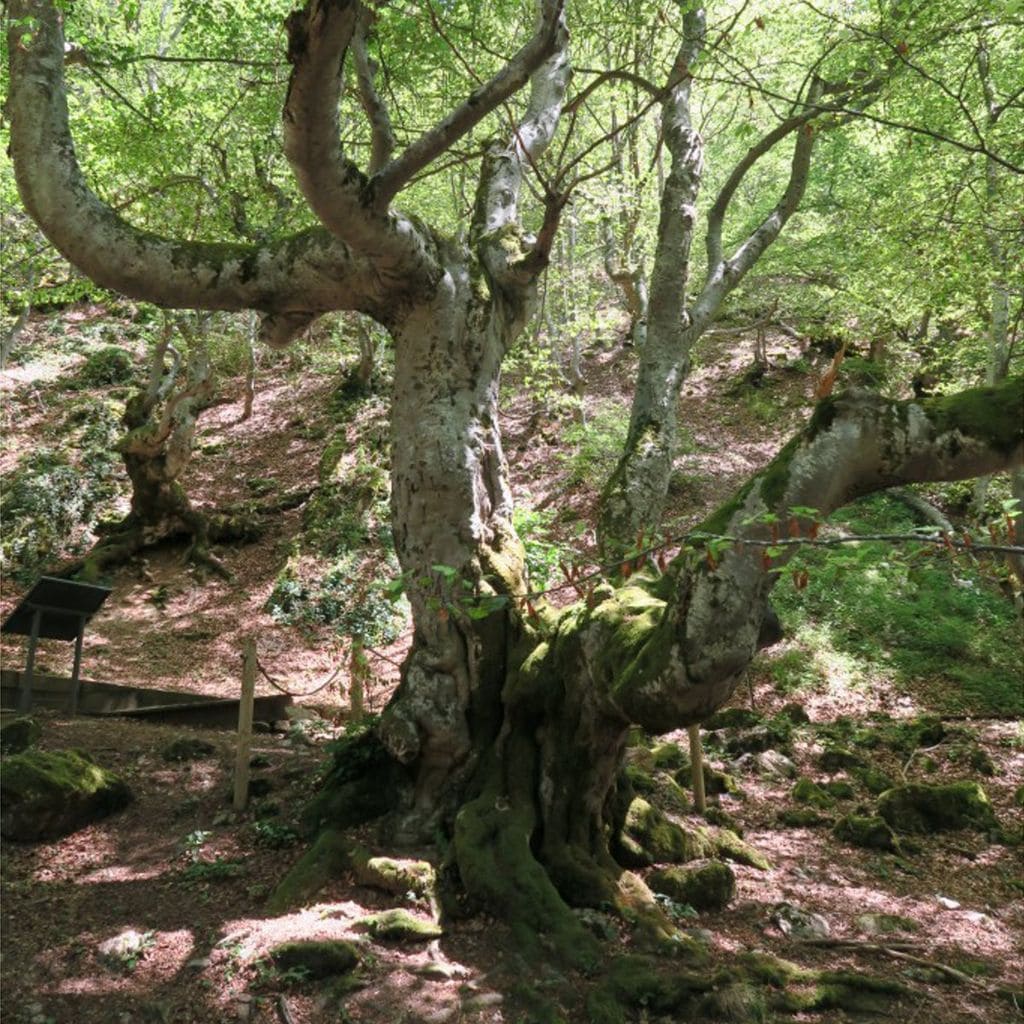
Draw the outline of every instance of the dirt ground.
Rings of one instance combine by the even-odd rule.
[[[501,921],[480,917],[448,924],[443,939],[410,947],[372,940],[357,922],[369,912],[399,904],[426,918],[431,908],[420,899],[395,899],[339,876],[310,905],[278,917],[263,912],[267,897],[305,847],[293,831],[347,716],[343,692],[334,686],[296,702],[316,714],[298,731],[259,733],[253,748],[266,792],[239,816],[230,811],[233,733],[41,712],[42,748],[79,748],[126,778],[135,796],[126,810],[57,841],[2,845],[3,1020],[12,1024],[184,1024],[188,1022],[423,1024],[457,1021],[504,1024],[531,1020],[514,992],[531,970],[539,990],[555,979],[522,964]],[[725,911],[700,914],[692,923],[722,965],[743,950],[766,950],[805,966],[858,969],[905,982],[917,994],[892,1008],[897,1024],[993,1024],[1018,1018],[1002,989],[1021,989],[1024,883],[1019,848],[992,844],[975,832],[931,837],[911,859],[843,846],[824,828],[780,828],[775,813],[790,802],[791,783],[743,775],[741,795],[717,798],[771,865],[767,871],[736,865],[737,897]],[[85,677],[227,697],[239,694],[241,640],[254,635],[266,670],[290,690],[304,694],[336,667],[341,648],[329,629],[281,627],[265,611],[266,600],[301,523],[301,509],[282,514],[256,544],[219,551],[235,578],[229,583],[183,569],[181,548],[158,549],[117,575],[110,600],[88,629],[83,662]],[[283,492],[315,479],[331,375],[278,368],[263,375],[253,419],[240,424],[241,381],[226,382],[225,401],[204,414],[188,490],[207,509],[248,496],[247,480],[270,477]],[[691,378],[680,408],[694,443],[681,468],[703,480],[700,504],[710,506],[769,456],[785,430],[733,413],[715,381],[740,371],[749,355],[741,347],[725,365],[720,347]],[[44,362],[14,367],[2,377],[5,473],[25,448],[59,432],[60,374]],[[559,492],[558,468],[540,436],[561,429],[510,404],[506,443],[517,492],[539,505],[552,496],[585,518],[594,499],[586,487]],[[327,983],[305,983],[272,970],[265,954],[274,944],[296,938],[353,938],[366,951],[358,988],[340,997]],[[969,724],[996,767],[986,789],[1004,826],[1021,827],[1012,794],[1024,781],[1024,746],[1017,723],[975,720]],[[882,952],[855,920],[865,913],[899,914],[913,921],[902,952],[970,975],[967,981],[938,980],[918,963]],[[903,718],[926,709],[858,694],[819,694],[805,705],[813,723],[881,710]],[[591,400],[620,399],[630,352],[616,347],[589,353],[587,371]],[[830,941],[815,945],[787,938],[771,920],[784,901],[823,916],[831,926]],[[370,710],[384,706],[409,636],[373,653]],[[167,762],[161,751],[182,734],[209,741],[215,753],[192,763]],[[784,701],[765,679],[754,678],[735,702],[771,714]],[[130,928],[142,935],[140,954],[105,963],[97,947]],[[820,743],[813,728],[800,733],[793,756],[800,771],[809,775]],[[564,1001],[565,1020],[585,1024],[585,994],[600,978],[577,978],[578,999]],[[808,413],[804,377],[785,382],[792,423]],[[43,645],[40,667],[66,674],[71,660],[67,645]],[[787,1018],[837,1024],[862,1018],[832,1010]],[[4,640],[4,665],[21,666],[23,643]],[[22,591],[6,581],[0,604],[5,616]],[[890,753],[878,766],[899,776],[908,767]],[[727,415],[732,442],[723,456],[720,435]],[[793,355],[786,339],[778,339],[774,359]],[[433,859],[430,849],[391,853]],[[954,770],[939,755],[939,779]],[[274,692],[262,679],[257,692]]]

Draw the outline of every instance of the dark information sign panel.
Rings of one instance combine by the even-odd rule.
[[[22,672],[18,698],[18,709],[24,712],[31,708],[34,665],[37,641],[42,638],[75,642],[70,708],[73,714],[77,712],[80,688],[80,667],[83,636],[86,624],[100,608],[111,592],[110,588],[52,577],[41,577],[0,627],[0,632],[11,635],[24,635],[30,637],[25,670]]]
[[[111,592],[110,588],[52,577],[41,577],[5,621],[0,629],[5,634],[32,636],[35,611],[41,612],[37,637],[69,641],[77,639],[83,618],[87,621],[99,610]]]

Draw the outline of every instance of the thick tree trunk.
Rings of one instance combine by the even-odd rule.
[[[591,963],[596,947],[568,906],[610,906],[644,922],[647,938],[662,939],[671,928],[615,856],[628,791],[620,787],[622,753],[631,724],[655,735],[699,723],[730,698],[762,641],[770,591],[786,555],[764,562],[769,517],[789,517],[792,506],[816,507],[824,515],[855,497],[902,483],[961,478],[1019,466],[1024,458],[1024,391],[1019,378],[991,388],[920,402],[895,403],[870,392],[851,392],[820,404],[810,424],[759,474],[703,525],[704,536],[727,535],[737,540],[712,566],[700,548],[682,552],[663,575],[637,574],[623,586],[599,585],[588,602],[521,618],[510,608],[481,621],[465,621],[457,607],[441,616],[426,587],[418,591],[417,639],[400,689],[379,730],[387,751],[415,769],[415,809],[452,834],[451,863],[464,890],[509,922],[526,947],[575,963]],[[429,577],[435,559],[513,593],[520,587],[518,547],[505,529],[508,508],[501,483],[500,450],[483,411],[491,406],[487,389],[460,394],[430,385],[429,365],[461,349],[438,340],[426,311],[412,319],[420,357],[402,367],[403,390],[420,426],[418,455],[396,453],[396,517],[407,526],[435,521],[440,528],[397,536],[404,563]],[[439,475],[451,478],[447,489],[424,486]],[[397,428],[396,444],[406,437],[411,428]]]

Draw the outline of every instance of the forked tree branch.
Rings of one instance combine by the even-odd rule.
[[[61,16],[52,0],[11,0],[8,34],[11,73],[7,109],[11,124],[10,151],[19,190],[25,208],[56,248],[95,284],[165,307],[232,310],[255,309],[280,315],[311,317],[324,311],[348,308],[369,311],[382,308],[379,278],[345,246],[320,229],[265,244],[186,243],[141,230],[124,220],[91,190],[80,169],[70,131],[64,75],[64,37]]]
[[[371,186],[376,208],[383,208],[417,174],[528,82],[533,74],[554,52],[560,31],[565,30],[562,22],[563,0],[541,0],[539,25],[533,36],[490,80],[474,90],[464,102],[416,140],[400,155],[374,176]]]

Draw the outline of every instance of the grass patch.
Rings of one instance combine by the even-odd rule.
[[[851,681],[865,675],[917,698],[922,704],[942,713],[1018,716],[1024,713],[1024,696],[1021,692],[1020,628],[1010,602],[1001,594],[983,568],[960,558],[952,563],[946,555],[866,541],[834,553],[813,550],[802,555],[802,566],[809,571],[809,586],[801,593],[781,585],[773,599],[785,626],[800,650],[785,652],[768,663],[769,672],[786,693],[814,685],[817,674],[825,672],[834,688],[837,675],[848,674]],[[849,532],[910,532],[915,526],[902,506],[880,495],[853,504],[832,517],[831,523]]]

